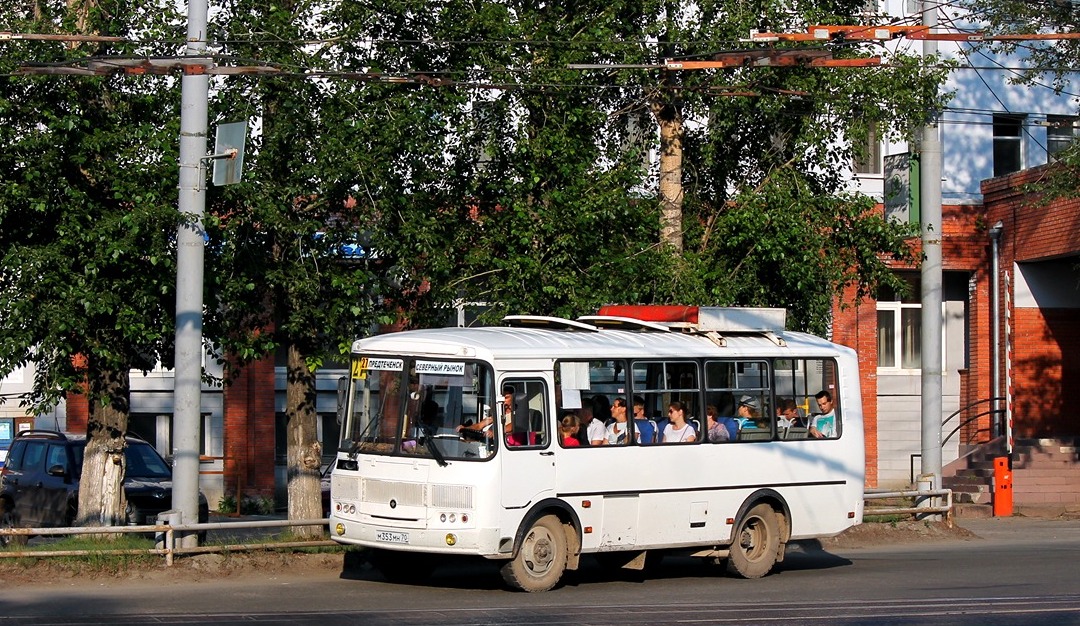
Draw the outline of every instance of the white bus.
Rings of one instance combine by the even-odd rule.
[[[834,535],[862,521],[864,484],[864,440],[857,358],[853,350],[807,334],[784,331],[784,310],[680,307],[605,307],[598,316],[570,319],[510,315],[503,326],[418,330],[368,337],[352,344],[351,373],[340,394],[341,440],[331,482],[330,531],[336,542],[370,547],[372,563],[390,580],[414,580],[430,573],[436,554],[477,555],[502,562],[503,578],[512,586],[527,591],[547,591],[586,554],[618,566],[641,569],[649,557],[675,551],[722,562],[736,575],[753,578],[765,575],[783,558],[788,541]],[[677,401],[694,432],[681,443],[661,441],[670,407]],[[592,446],[588,432],[613,421],[612,404],[638,413],[615,428],[625,434]],[[706,412],[726,423],[728,436],[710,435]],[[562,418],[582,423],[577,435],[564,438],[559,429]],[[791,420],[776,416],[785,407]]]

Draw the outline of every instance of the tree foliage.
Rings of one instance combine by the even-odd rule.
[[[215,79],[211,122],[247,120],[251,128],[243,183],[208,193],[206,335],[239,365],[280,350],[287,353],[290,516],[307,518],[318,505],[314,372],[376,323],[407,315],[414,324],[439,324],[454,301],[491,303],[491,320],[511,311],[574,316],[613,302],[788,306],[795,327],[824,331],[832,297],[851,284],[867,290],[890,278],[883,261],[907,254],[904,228],[886,222],[846,186],[853,159],[871,126],[880,134],[906,135],[942,105],[936,89],[945,76],[899,54],[881,68],[756,67],[681,73],[658,67],[665,57],[702,57],[739,48],[750,28],[801,29],[808,24],[851,22],[862,1],[826,0],[795,6],[773,0],[565,2],[391,0],[383,3],[230,0],[214,8],[209,39],[221,63],[272,64],[277,75],[231,75]],[[0,189],[0,373],[29,362],[37,364],[34,401],[42,409],[90,378],[95,407],[111,407],[90,422],[114,438],[126,428],[126,372],[172,361],[178,82],[168,77],[5,76],[0,104],[0,163],[8,175]],[[129,35],[143,44],[52,44],[7,40],[0,61],[7,72],[26,62],[78,63],[93,55],[176,54],[182,37],[172,5],[149,0],[71,4],[51,0],[0,8],[11,29]],[[869,54],[856,47],[826,44],[837,58]],[[592,70],[569,69],[582,62],[609,66]]]
[[[5,173],[0,188],[0,375],[33,362],[35,373],[32,395],[25,400],[31,410],[50,410],[67,392],[88,393],[90,402],[84,488],[80,493],[80,521],[105,524],[123,519],[122,463],[103,462],[123,447],[127,422],[129,369],[148,371],[158,362],[170,362],[172,353],[175,270],[176,135],[175,98],[170,79],[149,77],[133,80],[117,76],[13,75],[14,70],[25,66],[85,67],[87,59],[101,55],[164,54],[167,49],[124,43],[78,43],[8,40],[0,44],[0,169]],[[0,23],[16,32],[150,37],[155,42],[176,36],[175,15],[169,2],[155,7],[110,1],[75,3],[40,1],[7,3],[0,7]]]
[[[872,213],[868,200],[848,193],[845,182],[871,126],[881,135],[906,136],[943,104],[936,92],[945,75],[898,54],[881,68],[749,68],[691,73],[647,69],[668,57],[700,57],[735,48],[751,28],[799,29],[813,23],[849,23],[862,2],[819,2],[792,8],[777,2],[664,2],[484,3],[451,1],[437,4],[404,1],[373,9],[349,2],[337,8],[341,23],[350,25],[345,62],[395,75],[434,77],[449,96],[428,95],[416,129],[422,139],[441,147],[444,166],[430,175],[431,148],[408,141],[395,145],[400,158],[414,164],[403,193],[372,198],[379,209],[378,246],[399,261],[420,313],[455,299],[495,304],[489,321],[508,311],[576,315],[608,302],[665,302],[788,306],[797,327],[823,331],[831,297],[852,284],[867,290],[890,278],[885,259],[909,254],[903,239],[913,233]],[[678,197],[666,203],[657,190],[663,173],[654,156],[676,148],[680,159]],[[661,212],[668,221],[672,201],[682,213],[676,241],[660,236]],[[835,57],[866,56],[867,51],[833,45]],[[674,127],[675,148],[656,142],[668,125]],[[593,70],[567,69],[572,62],[620,66]]]
[[[206,227],[210,235],[207,276],[213,306],[207,312],[207,332],[230,359],[231,374],[250,361],[286,353],[286,419],[288,511],[291,519],[314,519],[322,516],[319,483],[322,458],[317,426],[315,371],[323,363],[345,361],[352,339],[367,333],[376,321],[380,281],[372,270],[377,264],[366,247],[370,207],[358,201],[354,181],[370,169],[370,160],[388,151],[354,142],[355,124],[347,116],[356,104],[342,97],[332,82],[295,76],[318,63],[324,52],[297,43],[319,37],[318,5],[300,1],[269,4],[252,0],[236,0],[223,6],[210,35],[222,44],[219,53],[251,63],[271,63],[283,70],[281,77],[230,77],[215,84],[213,110],[218,121],[245,120],[253,130],[246,149],[244,182],[212,191]]]

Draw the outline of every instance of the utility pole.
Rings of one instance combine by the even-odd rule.
[[[942,152],[937,113],[922,129],[920,152],[921,240],[923,257],[921,268],[921,320],[922,324],[921,351],[921,474],[919,478],[920,486],[938,490],[941,486],[942,457],[941,452],[942,396],[942,222],[941,196]],[[923,13],[922,22],[928,31],[937,26],[938,10],[936,0],[922,0]],[[937,41],[929,37],[923,41],[924,61],[937,54]]]
[[[179,157],[179,212],[191,221],[178,227],[177,240],[178,251],[177,272],[173,439],[174,474],[173,479],[173,509],[180,514],[180,524],[198,523],[199,443],[203,349],[202,345],[204,248],[203,218],[205,205],[206,174],[203,163],[207,150],[208,106],[208,77],[206,67],[208,0],[190,0],[188,4],[187,44],[181,82],[182,94]],[[197,545],[196,533],[183,537],[182,545],[189,548]]]

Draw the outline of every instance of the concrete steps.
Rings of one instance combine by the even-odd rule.
[[[1018,440],[1012,453],[1013,506],[1037,506],[1066,507],[1080,505],[1080,442],[1075,438]],[[953,490],[956,515],[963,517],[982,516],[992,503],[994,486],[994,459],[1003,455],[1002,441],[998,440],[972,450],[964,457],[949,465],[943,473],[943,487]]]

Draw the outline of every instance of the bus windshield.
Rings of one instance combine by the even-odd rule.
[[[494,453],[499,430],[492,417],[496,414],[493,376],[489,366],[483,363],[409,358],[354,356],[351,364],[340,450],[355,453],[431,457],[441,464],[448,460],[480,460],[488,458]]]

